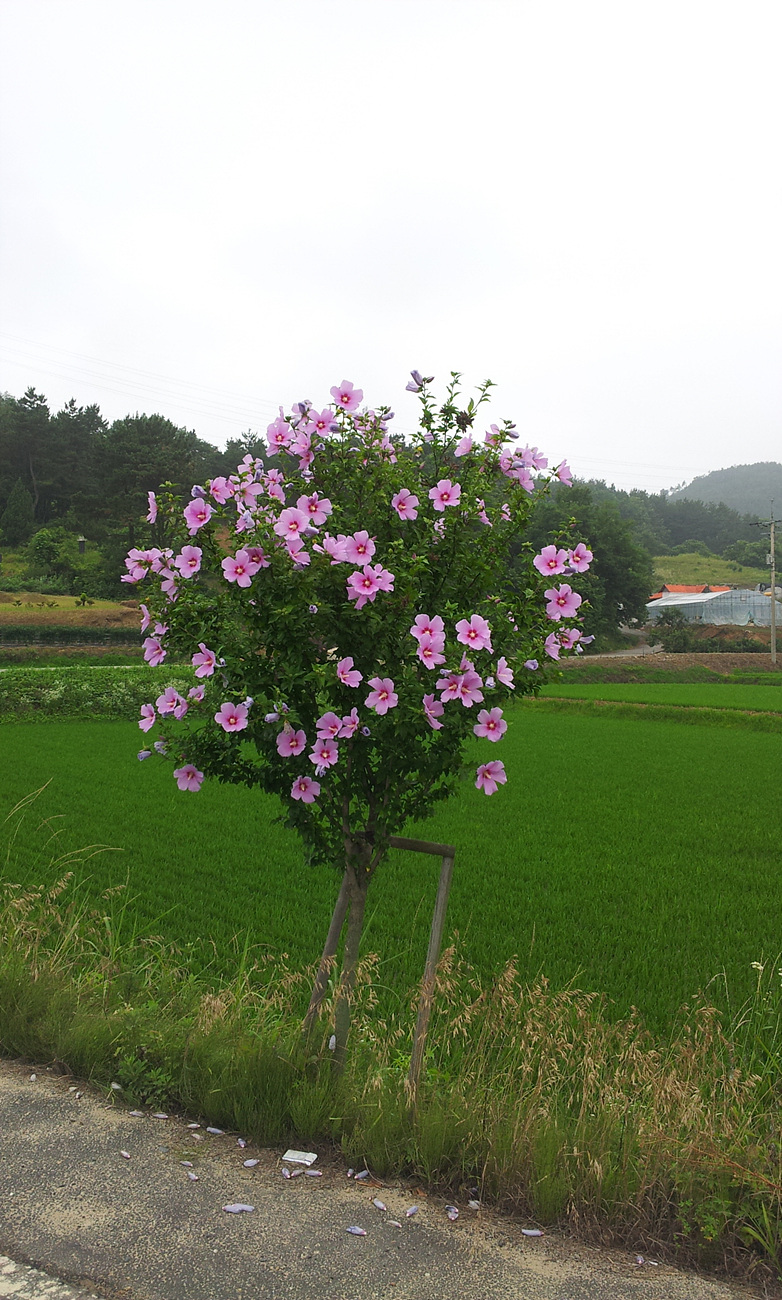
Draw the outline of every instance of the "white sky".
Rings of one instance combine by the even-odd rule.
[[[218,445],[249,428],[263,431],[278,406],[306,396],[326,404],[331,385],[350,378],[373,404],[391,403],[400,429],[412,428],[416,402],[403,391],[411,367],[443,379],[455,368],[472,384],[488,376],[498,383],[491,417],[508,416],[556,462],[566,455],[577,474],[654,491],[724,465],[782,459],[780,353],[782,342],[782,78],[779,73],[782,12],[778,0],[181,0],[0,0],[0,389],[18,396],[32,383],[56,409],[71,396],[113,418],[135,411],[160,412]]]

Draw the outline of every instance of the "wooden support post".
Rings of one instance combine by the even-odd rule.
[[[423,980],[408,1080],[408,1086],[411,1104],[415,1106],[434,994],[436,971],[439,959],[455,855],[454,846],[440,844],[392,836],[389,840],[389,847],[410,851],[421,852],[441,857],[441,869]]]

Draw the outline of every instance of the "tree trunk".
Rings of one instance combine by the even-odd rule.
[[[351,1016],[351,1001],[355,980],[369,877],[369,873],[347,866],[346,875],[350,879],[349,887],[350,909],[343,959],[343,963],[335,1015],[335,1030],[336,1044],[333,1061],[335,1073],[341,1073],[344,1069]]]
[[[350,899],[350,882],[346,871],[343,877],[341,886],[335,905],[330,927],[324,946],[318,971],[315,979],[309,1004],[302,1026],[302,1037],[304,1045],[308,1042],[327,988]]]

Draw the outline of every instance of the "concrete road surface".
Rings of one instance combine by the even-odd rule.
[[[322,1176],[283,1177],[282,1152],[238,1146],[237,1134],[210,1134],[179,1116],[130,1115],[127,1106],[44,1070],[0,1060],[0,1295],[22,1300],[86,1300],[87,1295],[128,1300],[640,1300],[736,1300],[756,1293],[639,1259],[631,1252],[606,1252],[577,1245],[550,1232],[539,1238],[523,1236],[524,1224],[460,1203],[458,1221],[448,1220],[443,1199],[406,1184],[350,1180],[343,1162],[324,1150],[314,1167]],[[245,1204],[253,1209],[229,1214],[224,1205]],[[366,1235],[351,1235],[349,1227],[361,1227]],[[411,1218],[405,1212],[415,1203],[420,1208]]]

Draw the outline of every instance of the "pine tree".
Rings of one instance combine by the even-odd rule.
[[[26,541],[30,536],[34,527],[34,510],[32,497],[20,478],[16,482],[9,496],[6,507],[0,518],[0,533],[7,544],[15,546]]]

